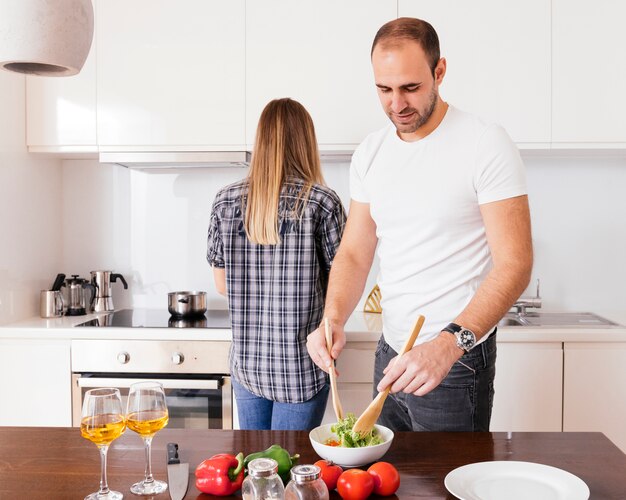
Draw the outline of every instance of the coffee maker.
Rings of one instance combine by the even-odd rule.
[[[128,289],[128,284],[121,274],[110,271],[91,271],[91,281],[95,288],[95,294],[93,300],[93,312],[110,312],[114,311],[114,307],[112,297],[112,283],[115,283],[118,277],[123,284],[124,289]]]
[[[95,298],[95,290],[93,285],[88,280],[81,278],[77,275],[72,275],[72,278],[68,278],[65,282],[64,285],[68,291],[68,305],[66,315],[73,316],[85,315],[87,311],[86,305]],[[90,299],[85,299],[85,290],[91,290],[91,295]]]

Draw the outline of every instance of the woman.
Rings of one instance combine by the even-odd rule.
[[[329,389],[326,374],[311,361],[306,348],[307,335],[318,327],[322,319],[328,274],[342,235],[346,218],[344,209],[336,193],[324,185],[312,119],[304,107],[291,98],[272,100],[261,113],[249,174],[246,179],[227,186],[219,191],[213,205],[209,227],[207,259],[213,269],[217,291],[228,297],[233,338],[230,356],[231,377],[238,408],[239,421],[241,429],[276,429],[307,430],[320,424],[325,410]]]

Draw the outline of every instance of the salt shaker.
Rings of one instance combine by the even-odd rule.
[[[321,469],[315,465],[297,465],[291,469],[291,480],[288,484],[285,490],[285,500],[329,500],[329,494],[328,489],[321,477]]]
[[[248,465],[248,475],[244,480],[242,486],[242,494],[243,500],[283,500],[285,497],[285,492],[282,480],[277,474],[278,468],[278,464],[275,460],[268,458],[259,458],[251,461]]]

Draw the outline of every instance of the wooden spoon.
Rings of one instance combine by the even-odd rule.
[[[389,385],[384,391],[380,392],[372,402],[368,406],[354,424],[352,431],[364,435],[370,432],[377,420],[382,410],[384,402],[390,391],[392,385]],[[417,320],[409,337],[396,358],[394,363],[398,361],[401,356],[412,348],[417,338],[425,319],[421,314]]]
[[[337,418],[339,420],[343,419],[343,410],[339,398],[337,386],[337,376],[336,374],[334,361],[331,357],[332,362],[329,368],[329,372],[331,387],[331,394],[333,407]],[[332,338],[332,334],[329,325],[328,319],[324,317],[325,336],[328,352],[330,354],[333,343]]]

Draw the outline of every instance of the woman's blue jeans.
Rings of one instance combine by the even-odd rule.
[[[439,386],[424,396],[403,393],[389,394],[384,404],[378,423],[397,431],[488,431],[493,403],[496,353],[496,331],[489,338],[461,357],[452,367]],[[383,375],[383,370],[396,353],[381,336],[375,353],[374,388],[374,397],[377,393],[376,388]]]
[[[241,429],[250,430],[310,430],[320,425],[325,412],[329,391],[328,383],[310,400],[300,403],[285,403],[277,402],[260,397],[250,392],[233,378],[231,381],[238,408],[239,425]]]

